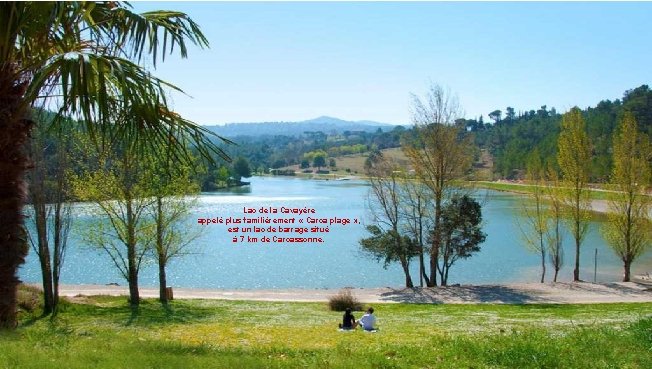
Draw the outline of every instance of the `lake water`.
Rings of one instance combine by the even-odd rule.
[[[392,265],[385,270],[381,263],[369,258],[360,252],[358,241],[367,235],[363,225],[369,223],[370,215],[367,209],[368,185],[363,181],[322,181],[293,178],[253,177],[250,185],[236,190],[201,195],[188,226],[202,228],[202,234],[192,247],[193,254],[171,261],[168,270],[168,284],[177,287],[216,288],[319,288],[404,286],[404,277],[399,265]],[[520,197],[510,194],[484,190],[478,196],[486,196],[487,202],[483,205],[484,230],[488,235],[481,252],[466,260],[459,260],[451,270],[448,283],[477,284],[517,282],[539,282],[539,255],[526,251],[514,220]],[[315,218],[345,218],[358,219],[361,224],[329,225],[330,232],[321,234],[324,243],[233,243],[233,236],[223,224],[199,225],[196,220],[203,218],[257,216],[261,214],[244,214],[244,209],[268,208],[315,208]],[[84,245],[75,230],[91,225],[87,211],[89,205],[77,205],[75,209],[76,218],[71,235],[70,245],[62,273],[62,284],[102,284],[113,283],[126,284],[107,255]],[[594,252],[598,249],[598,281],[616,281],[622,278],[621,262],[605,244],[599,234],[600,222],[593,222],[583,245],[581,263],[581,279],[593,281]],[[21,279],[28,282],[40,282],[40,273],[36,255],[31,251],[27,261],[20,271]],[[565,265],[560,272],[560,281],[571,280],[574,260],[572,240],[568,236],[564,243]],[[154,264],[144,265],[140,275],[140,286],[158,286],[157,269]],[[652,257],[649,253],[634,264],[634,274],[652,270]],[[418,286],[418,262],[413,263],[413,280]],[[547,281],[553,276],[548,265]],[[292,217],[286,214],[275,214],[274,217]]]

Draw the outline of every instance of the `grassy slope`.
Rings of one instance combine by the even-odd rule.
[[[527,194],[533,192],[534,186],[530,185],[514,183],[497,182],[485,181],[478,181],[473,183],[478,187],[500,191],[518,193],[522,193]],[[606,200],[610,199],[609,194],[610,196],[610,191],[591,189],[590,192],[590,199],[595,200]]]
[[[328,311],[324,303],[287,303],[204,300],[174,301],[167,310],[152,300],[146,300],[137,316],[132,314],[123,298],[93,297],[80,304],[68,304],[55,322],[24,315],[18,332],[0,334],[0,368],[243,368],[280,367],[360,368],[431,367],[455,368],[464,367],[535,367],[652,368],[652,320],[649,316],[652,304],[548,305],[408,305],[399,304],[375,305],[380,329],[379,333],[339,332],[335,329],[342,313]]]

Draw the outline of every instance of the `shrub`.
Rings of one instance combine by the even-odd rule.
[[[36,287],[31,286],[23,284],[20,284],[18,288],[17,298],[17,302],[18,308],[22,311],[26,312],[31,313],[40,308],[41,308],[42,298],[42,294],[41,290]]]
[[[335,311],[343,311],[347,308],[350,308],[355,311],[359,311],[363,310],[362,303],[353,295],[349,289],[344,289],[339,291],[336,295],[330,297],[328,302],[330,310]]]

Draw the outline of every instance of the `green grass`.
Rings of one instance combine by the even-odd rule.
[[[532,193],[535,186],[531,185],[517,184],[500,182],[486,181],[477,181],[473,182],[477,187],[494,190],[507,192],[522,193],[527,194]],[[603,190],[590,190],[590,199],[595,200],[608,200],[610,192]]]
[[[123,297],[91,297],[80,303],[66,303],[56,320],[37,317],[38,312],[21,314],[21,324],[16,332],[0,333],[0,368],[320,368],[438,368],[483,367],[546,368],[652,368],[652,304],[538,305],[454,305],[374,304],[380,328],[379,333],[338,332],[336,328],[342,313],[329,311],[325,303],[293,303],[207,300],[177,300],[164,309],[154,300],[145,300],[138,313],[131,312]]]

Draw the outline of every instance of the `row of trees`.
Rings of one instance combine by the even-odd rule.
[[[524,178],[528,155],[537,148],[544,162],[556,163],[558,152],[558,138],[561,131],[562,115],[553,108],[543,105],[540,109],[515,112],[515,108],[507,107],[504,113],[499,110],[490,113],[494,123],[485,123],[481,117],[476,119],[459,119],[456,123],[475,133],[475,141],[478,146],[492,154],[494,165],[494,175],[499,178]],[[613,169],[612,151],[613,137],[625,112],[630,112],[637,123],[638,131],[652,139],[652,91],[647,84],[625,91],[621,99],[599,101],[595,106],[582,109],[581,114],[586,126],[586,133],[591,142],[590,175],[590,182],[608,183]]]
[[[99,150],[91,141],[89,136],[77,130],[79,122],[71,121],[55,130],[48,130],[45,124],[37,126],[30,147],[33,168],[29,171],[30,201],[28,216],[32,224],[28,232],[30,242],[40,261],[44,294],[44,313],[56,315],[59,298],[58,290],[60,273],[64,262],[68,235],[72,224],[71,204],[74,200],[95,204],[88,208],[91,223],[79,230],[81,238],[89,245],[106,252],[129,286],[131,306],[139,305],[138,274],[142,263],[146,260],[154,261],[159,266],[160,301],[167,304],[166,285],[166,266],[172,258],[185,254],[188,246],[200,234],[185,225],[199,189],[194,168],[184,162],[176,160],[166,147],[156,146],[135,153],[134,148],[119,142],[107,143]],[[40,111],[38,122],[53,118],[52,114]]]
[[[545,256],[548,251],[555,270],[554,282],[562,262],[560,225],[563,221],[574,239],[575,260],[573,274],[573,281],[580,281],[580,250],[587,231],[591,215],[591,194],[588,185],[591,172],[592,145],[588,135],[582,113],[578,108],[573,108],[563,116],[558,140],[557,161],[546,165],[537,150],[530,154],[527,167],[527,178],[534,185],[530,202],[525,204],[522,210],[523,220],[521,229],[528,246],[541,255],[542,264],[541,283],[545,278]],[[613,137],[612,153],[612,170],[609,180],[608,221],[601,228],[603,237],[622,261],[624,269],[623,281],[630,281],[632,262],[652,246],[652,198],[648,192],[652,170],[652,152],[648,136],[639,130],[633,114],[625,110]],[[556,163],[561,171],[561,181],[557,181]]]
[[[160,301],[165,304],[168,300],[166,293],[167,280],[166,267],[170,259],[186,254],[190,243],[199,236],[197,229],[188,227],[186,223],[195,201],[193,195],[198,194],[199,188],[194,180],[190,165],[175,161],[166,148],[158,147],[136,154],[131,147],[117,143],[98,153],[89,145],[79,151],[79,158],[85,165],[81,173],[71,176],[71,186],[77,199],[95,204],[92,208],[93,224],[81,230],[81,235],[86,243],[107,253],[129,285],[129,299],[131,307],[137,307],[140,301],[138,283],[139,270],[144,260],[153,259],[158,265],[159,273]]]
[[[361,240],[362,249],[386,263],[399,262],[405,273],[407,286],[413,285],[409,271],[410,260],[418,255],[421,275],[428,286],[437,286],[437,276],[443,286],[448,283],[448,270],[457,259],[471,257],[485,237],[479,227],[481,220],[480,208],[469,196],[469,188],[462,182],[470,172],[474,152],[473,137],[461,122],[457,100],[436,84],[431,89],[424,102],[414,96],[412,108],[414,127],[403,135],[402,146],[414,173],[406,173],[404,168],[374,151],[365,164],[370,178],[371,192],[370,200],[374,224],[368,227],[371,237]],[[589,187],[595,152],[580,108],[573,108],[561,117],[553,161],[535,149],[527,155],[526,176],[532,186],[531,200],[522,206],[520,226],[527,246],[540,255],[542,268],[541,281],[545,281],[546,257],[551,261],[555,282],[564,261],[562,242],[565,229],[571,234],[574,241],[574,255],[573,281],[580,281],[580,254],[591,216],[591,193]],[[652,151],[647,133],[641,130],[633,112],[624,111],[613,137],[611,174],[609,178],[608,222],[601,229],[604,238],[624,263],[624,282],[631,279],[631,263],[652,245],[651,197],[648,192],[652,173]],[[540,111],[531,114],[546,118],[558,114],[543,107]],[[514,114],[508,114],[507,121],[516,119]],[[426,253],[429,257],[428,273],[425,260]],[[496,111],[495,120],[500,122],[500,114]]]
[[[190,161],[190,146],[200,151],[202,157],[210,158],[211,154],[226,156],[210,139],[213,134],[169,109],[166,94],[169,89],[180,90],[173,85],[157,78],[140,64],[149,55],[153,66],[166,55],[175,52],[186,58],[189,43],[203,48],[209,44],[198,26],[184,13],[173,11],[156,11],[139,14],[132,12],[129,4],[117,2],[1,2],[0,7],[0,22],[2,26],[0,46],[0,166],[2,173],[0,177],[0,329],[16,327],[18,268],[24,261],[28,248],[23,212],[26,196],[25,175],[30,165],[26,148],[33,126],[40,123],[32,116],[32,106],[46,107],[58,113],[52,125],[53,130],[68,123],[66,116],[81,120],[83,130],[89,134],[95,146],[117,142],[136,157],[153,148],[165,148],[175,160]]]
[[[414,129],[403,137],[402,147],[415,173],[409,173],[377,151],[366,164],[371,184],[370,206],[375,224],[367,227],[372,236],[360,241],[362,249],[379,259],[384,259],[385,265],[396,260],[400,263],[405,274],[407,287],[412,287],[413,283],[409,269],[410,259],[419,256],[420,280],[430,287],[438,285],[438,276],[441,285],[447,285],[450,267],[458,260],[469,257],[479,249],[486,236],[481,230],[482,217],[480,204],[470,196],[470,189],[461,182],[470,172],[474,154],[472,137],[454,123],[462,114],[455,97],[439,86],[433,84],[424,101],[414,95],[412,105]],[[430,258],[426,267],[426,254]]]

